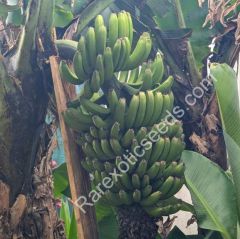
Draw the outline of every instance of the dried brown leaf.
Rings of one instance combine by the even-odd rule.
[[[239,44],[240,42],[240,12],[237,19],[237,29],[235,33],[236,44]]]

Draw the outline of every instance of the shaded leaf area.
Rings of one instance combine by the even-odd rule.
[[[57,168],[53,171],[54,189],[54,196],[56,197],[60,197],[69,186],[68,175],[66,165],[66,163],[63,163]]]
[[[238,214],[240,219],[240,156],[240,118],[239,97],[238,88],[237,75],[231,67],[226,64],[212,64],[210,70],[210,76],[212,77],[216,90],[217,97],[222,121],[222,125],[224,130],[224,135],[227,147],[228,155],[229,162],[237,194],[238,206]]]
[[[186,166],[185,176],[187,185],[191,193],[193,204],[197,215],[199,227],[220,232],[224,239],[236,238],[237,228],[237,210],[235,190],[232,182],[222,169],[220,168],[205,157],[197,153],[189,151],[184,151],[182,158]]]
[[[192,34],[190,40],[193,50],[196,61],[199,68],[203,66],[203,59],[209,54],[209,50],[208,46],[211,42],[212,37],[217,33],[215,29],[210,30],[202,27],[208,8],[207,3],[200,9],[196,1],[185,1],[181,0],[180,3],[182,7],[184,19],[185,20],[186,28],[192,29]],[[174,30],[179,28],[179,22],[175,7],[173,5],[174,1],[170,1],[162,0],[160,5],[158,0],[153,0],[148,3],[150,8],[154,15],[154,19],[160,29],[164,31],[170,29]]]
[[[60,210],[60,217],[64,221],[67,238],[72,239],[76,239],[76,229],[75,227],[76,221],[74,217],[74,213],[72,213],[69,207],[69,203],[63,198],[66,197],[71,198],[67,170],[65,162],[58,167],[54,170],[53,174],[54,184],[54,194],[55,198],[62,198],[62,206]],[[119,231],[118,225],[115,214],[113,208],[98,202],[95,206],[96,214],[97,218],[99,235],[100,239],[115,239],[118,237]]]
[[[54,19],[54,26],[59,27],[64,27],[68,25],[73,19],[73,14],[71,10],[68,6],[60,4],[55,6]]]
[[[75,217],[75,215],[69,205],[69,202],[64,199],[64,197],[62,197],[62,202],[60,212],[60,218],[64,221],[64,225],[66,237],[68,239],[77,239],[77,223]]]

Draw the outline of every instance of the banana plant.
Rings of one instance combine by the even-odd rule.
[[[214,83],[221,115],[225,141],[227,146],[228,154],[229,170],[225,172],[208,159],[201,155],[194,152],[186,151],[183,153],[182,158],[186,165],[185,178],[186,176],[186,182],[191,193],[198,221],[200,227],[217,231],[221,234],[223,239],[239,238],[239,224],[240,220],[239,213],[240,204],[239,189],[239,172],[240,168],[239,155],[240,151],[239,142],[240,114],[238,89],[236,73],[234,71],[231,67],[225,64],[212,64],[210,71],[210,75]]]

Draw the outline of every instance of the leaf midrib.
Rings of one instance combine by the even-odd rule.
[[[190,187],[192,191],[206,209],[207,212],[209,212],[209,215],[212,220],[215,224],[220,230],[219,230],[222,234],[222,236],[226,239],[232,239],[228,232],[226,231],[224,227],[218,219],[217,221],[217,217],[216,215],[208,205],[207,201],[198,193],[198,191],[187,177],[185,175],[187,183],[189,187]]]

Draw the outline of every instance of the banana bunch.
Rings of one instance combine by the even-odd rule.
[[[72,84],[77,85],[84,84],[84,96],[87,98],[91,98],[93,94],[99,91],[103,85],[114,77],[114,73],[124,70],[133,70],[147,60],[151,51],[152,43],[150,35],[146,32],[141,35],[134,49],[132,49],[133,31],[133,26],[131,17],[129,13],[122,11],[117,14],[113,13],[111,14],[107,27],[101,14],[96,17],[94,27],[89,27],[85,36],[81,36],[72,63],[71,68],[67,62],[61,61],[60,66],[60,73],[63,79]],[[158,81],[162,74],[163,66],[159,72],[157,64],[163,64],[158,55],[152,67],[154,81],[152,82]]]
[[[102,15],[96,18],[94,27],[89,27],[85,36],[81,37],[71,66],[62,61],[60,65],[60,72],[63,78],[74,85],[83,84],[81,95],[74,106],[67,109],[63,114],[66,124],[76,132],[76,141],[80,146],[86,157],[82,161],[82,166],[93,176],[95,185],[101,184],[104,178],[111,177],[114,183],[112,187],[105,190],[103,201],[114,206],[138,204],[151,216],[157,217],[171,213],[180,209],[182,204],[174,199],[174,195],[178,192],[184,183],[184,165],[180,160],[181,154],[185,147],[182,125],[180,121],[173,120],[166,120],[166,116],[173,110],[174,98],[172,87],[174,79],[171,75],[164,81],[165,74],[162,54],[158,51],[154,60],[148,60],[152,47],[152,42],[149,33],[143,33],[133,48],[133,26],[130,14],[123,11],[117,14],[112,13],[106,27]],[[122,172],[121,165],[125,165],[128,169]],[[129,155],[134,159],[134,163],[129,163]],[[113,172],[119,173],[120,177],[115,178]],[[164,123],[166,130],[159,130]]]
[[[155,90],[141,91],[137,94],[132,96],[129,100],[123,97],[118,97],[114,89],[108,91],[106,103],[105,105],[100,105],[92,101],[85,96],[80,98],[80,102],[81,106],[77,107],[76,109],[70,108],[64,112],[64,117],[66,122],[69,127],[79,132],[89,130],[90,125],[99,128],[109,129],[116,121],[120,124],[120,128],[123,129],[138,128],[142,126],[147,127],[153,126],[159,122],[166,116],[167,112],[171,112],[173,108],[174,101],[174,97],[172,91],[166,94],[165,94]]]

